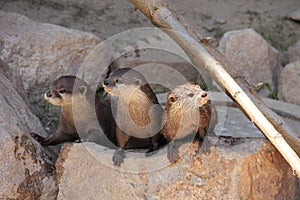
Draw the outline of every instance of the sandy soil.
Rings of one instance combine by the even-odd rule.
[[[281,51],[285,51],[290,46],[300,38],[300,24],[290,20],[288,16],[290,12],[300,7],[300,0],[252,0],[248,1],[242,0],[213,0],[209,1],[205,0],[165,0],[176,10],[193,26],[198,30],[201,35],[213,37],[216,44],[225,31],[247,28],[252,28],[261,34],[276,48]],[[15,12],[23,14],[38,21],[56,24],[93,33],[103,39],[107,38],[122,31],[140,27],[152,26],[150,22],[138,11],[134,11],[134,7],[129,1],[107,0],[5,0],[0,0],[0,10]]]

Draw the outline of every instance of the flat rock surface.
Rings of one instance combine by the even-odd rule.
[[[298,192],[298,180],[293,174],[289,166],[281,156],[267,140],[263,139],[243,139],[221,138],[210,138],[210,142],[214,144],[211,148],[211,152],[207,154],[198,154],[194,152],[197,150],[196,144],[189,144],[183,145],[180,149],[180,160],[173,164],[169,164],[166,155],[166,149],[161,150],[160,152],[149,158],[145,158],[143,153],[127,153],[125,161],[121,167],[113,167],[111,159],[114,152],[92,143],[65,145],[56,164],[59,189],[58,199],[170,199],[247,199],[251,197],[255,199],[296,199]]]
[[[241,137],[260,138],[265,138],[265,137],[257,127],[249,121],[249,120],[239,109],[230,107],[217,107],[218,117],[219,123],[216,125],[215,130],[216,135],[228,136],[237,137]]]

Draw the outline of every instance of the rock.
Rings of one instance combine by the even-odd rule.
[[[108,76],[109,68],[110,61],[108,52],[107,51],[107,42],[104,41],[99,44],[91,51],[86,55],[84,59],[81,63],[76,76],[82,79],[88,83],[92,89],[96,90],[99,85],[97,85],[97,82],[100,82],[102,86],[102,81]]]
[[[13,76],[13,72],[5,62],[0,58],[0,68],[3,73],[9,80],[13,87],[19,94],[29,107],[29,102],[26,91],[25,91],[22,80],[21,76],[16,74],[14,75]]]
[[[7,13],[0,10],[0,58],[9,65],[9,69],[10,77],[14,80],[21,78],[20,82],[24,87],[26,94],[21,96],[26,100],[28,96],[28,101],[31,105],[32,110],[42,121],[43,125],[50,124],[50,127],[54,127],[53,122],[58,114],[57,109],[47,105],[43,98],[44,93],[49,87],[49,83],[58,78],[59,76],[72,74],[82,78],[90,84],[91,78],[91,74],[94,75],[95,70],[99,69],[97,74],[103,71],[96,67],[101,66],[106,67],[107,61],[105,58],[105,50],[97,54],[97,59],[91,63],[90,60],[85,60],[88,54],[98,46],[100,39],[92,34],[79,31],[45,23],[39,23],[29,19],[25,16],[14,13]]]
[[[21,76],[26,91],[31,89],[41,87],[45,91],[45,85],[63,74],[76,74],[81,64],[85,57],[96,45],[100,43],[100,39],[92,34],[66,28],[50,24],[35,22],[22,15],[0,11],[0,57],[7,63],[14,73]]]
[[[263,37],[251,29],[243,29],[245,30],[232,31],[226,32],[220,41],[218,49],[228,58],[231,63],[241,70],[242,74],[250,84],[255,85],[259,83],[268,83],[276,93],[277,78],[281,71],[280,59],[280,55],[278,51],[272,47],[265,41]],[[259,93],[263,96],[268,96],[269,92],[266,88],[262,88],[264,89]]]
[[[192,64],[189,58],[185,53],[173,40],[160,30],[147,28],[149,29],[133,30],[137,34],[131,33],[133,35],[139,35],[139,38],[132,38],[133,43],[125,47],[116,49],[115,52],[118,52],[113,56],[112,70],[122,67],[128,67],[133,68],[143,74],[149,83],[159,84],[167,88],[172,89],[178,85],[197,80],[197,79],[203,84],[211,85],[211,78]],[[201,73],[202,77],[199,77]]]
[[[226,24],[227,23],[226,19],[222,18],[216,18],[215,21],[217,24]]]
[[[13,86],[5,76],[4,76],[2,67],[0,70],[0,138],[0,180],[1,184],[0,191],[0,199],[43,199],[47,200],[56,198],[58,190],[57,189],[54,167],[56,156],[52,149],[44,150],[39,143],[29,136],[29,132],[35,132],[45,136],[47,136],[39,120],[31,112],[18,93],[14,90]]]
[[[296,61],[298,62],[291,63],[285,66],[279,78],[279,88],[278,95],[279,99],[280,99],[287,102],[292,103],[299,105],[300,105],[300,95],[299,91],[300,81],[300,61]]]
[[[143,153],[127,153],[125,161],[121,167],[114,167],[111,160],[113,151],[92,143],[73,144],[64,146],[56,164],[59,190],[58,199],[106,199],[228,199],[247,199],[251,197],[254,199],[297,199],[298,191],[298,180],[293,174],[292,170],[283,158],[266,139],[260,139],[214,138],[210,137],[210,142],[214,144],[209,154],[195,154],[196,144],[186,144],[180,147],[181,159],[174,164],[170,165],[167,159],[165,148],[152,157],[145,158]]]
[[[179,57],[171,53],[160,50],[147,49],[139,52],[139,57],[121,57],[117,59],[113,65],[113,70],[124,66],[133,68],[143,74],[149,83],[155,84],[159,84],[167,88],[172,89],[178,85],[197,80],[199,73],[193,65]],[[210,80],[206,82],[209,84]],[[201,79],[202,82],[205,81]]]
[[[290,13],[290,15],[289,15],[292,20],[296,21],[300,21],[300,9],[298,9]]]
[[[300,61],[300,41],[296,43],[288,49],[288,55],[289,61],[290,63],[298,61]]]

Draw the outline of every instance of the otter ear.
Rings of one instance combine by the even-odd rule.
[[[138,85],[137,86],[141,84],[141,80],[134,78],[132,78],[130,82],[134,85]]]
[[[79,86],[79,91],[81,95],[86,95],[87,91],[87,87],[85,86]]]
[[[168,96],[168,101],[171,103],[175,103],[173,102],[177,101],[178,98],[173,94],[171,93],[170,92]]]

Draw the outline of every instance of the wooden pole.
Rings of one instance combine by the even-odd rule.
[[[266,107],[255,91],[240,74],[237,68],[234,68],[224,56],[220,53],[211,45],[209,40],[201,39],[200,35],[179,16],[173,11],[169,7],[166,3],[158,0],[130,0],[144,15],[150,19],[153,24],[160,28],[176,41],[187,54],[195,65],[206,70],[208,74],[212,77],[239,106],[247,116],[264,134],[277,149],[291,166],[297,176],[300,177],[300,160],[298,156],[300,154],[300,143],[296,133],[286,125],[282,119],[275,113]],[[297,150],[298,155],[295,152],[289,145],[277,129],[282,132],[292,145]],[[278,126],[276,130],[274,126]],[[269,117],[270,121],[266,118]]]

